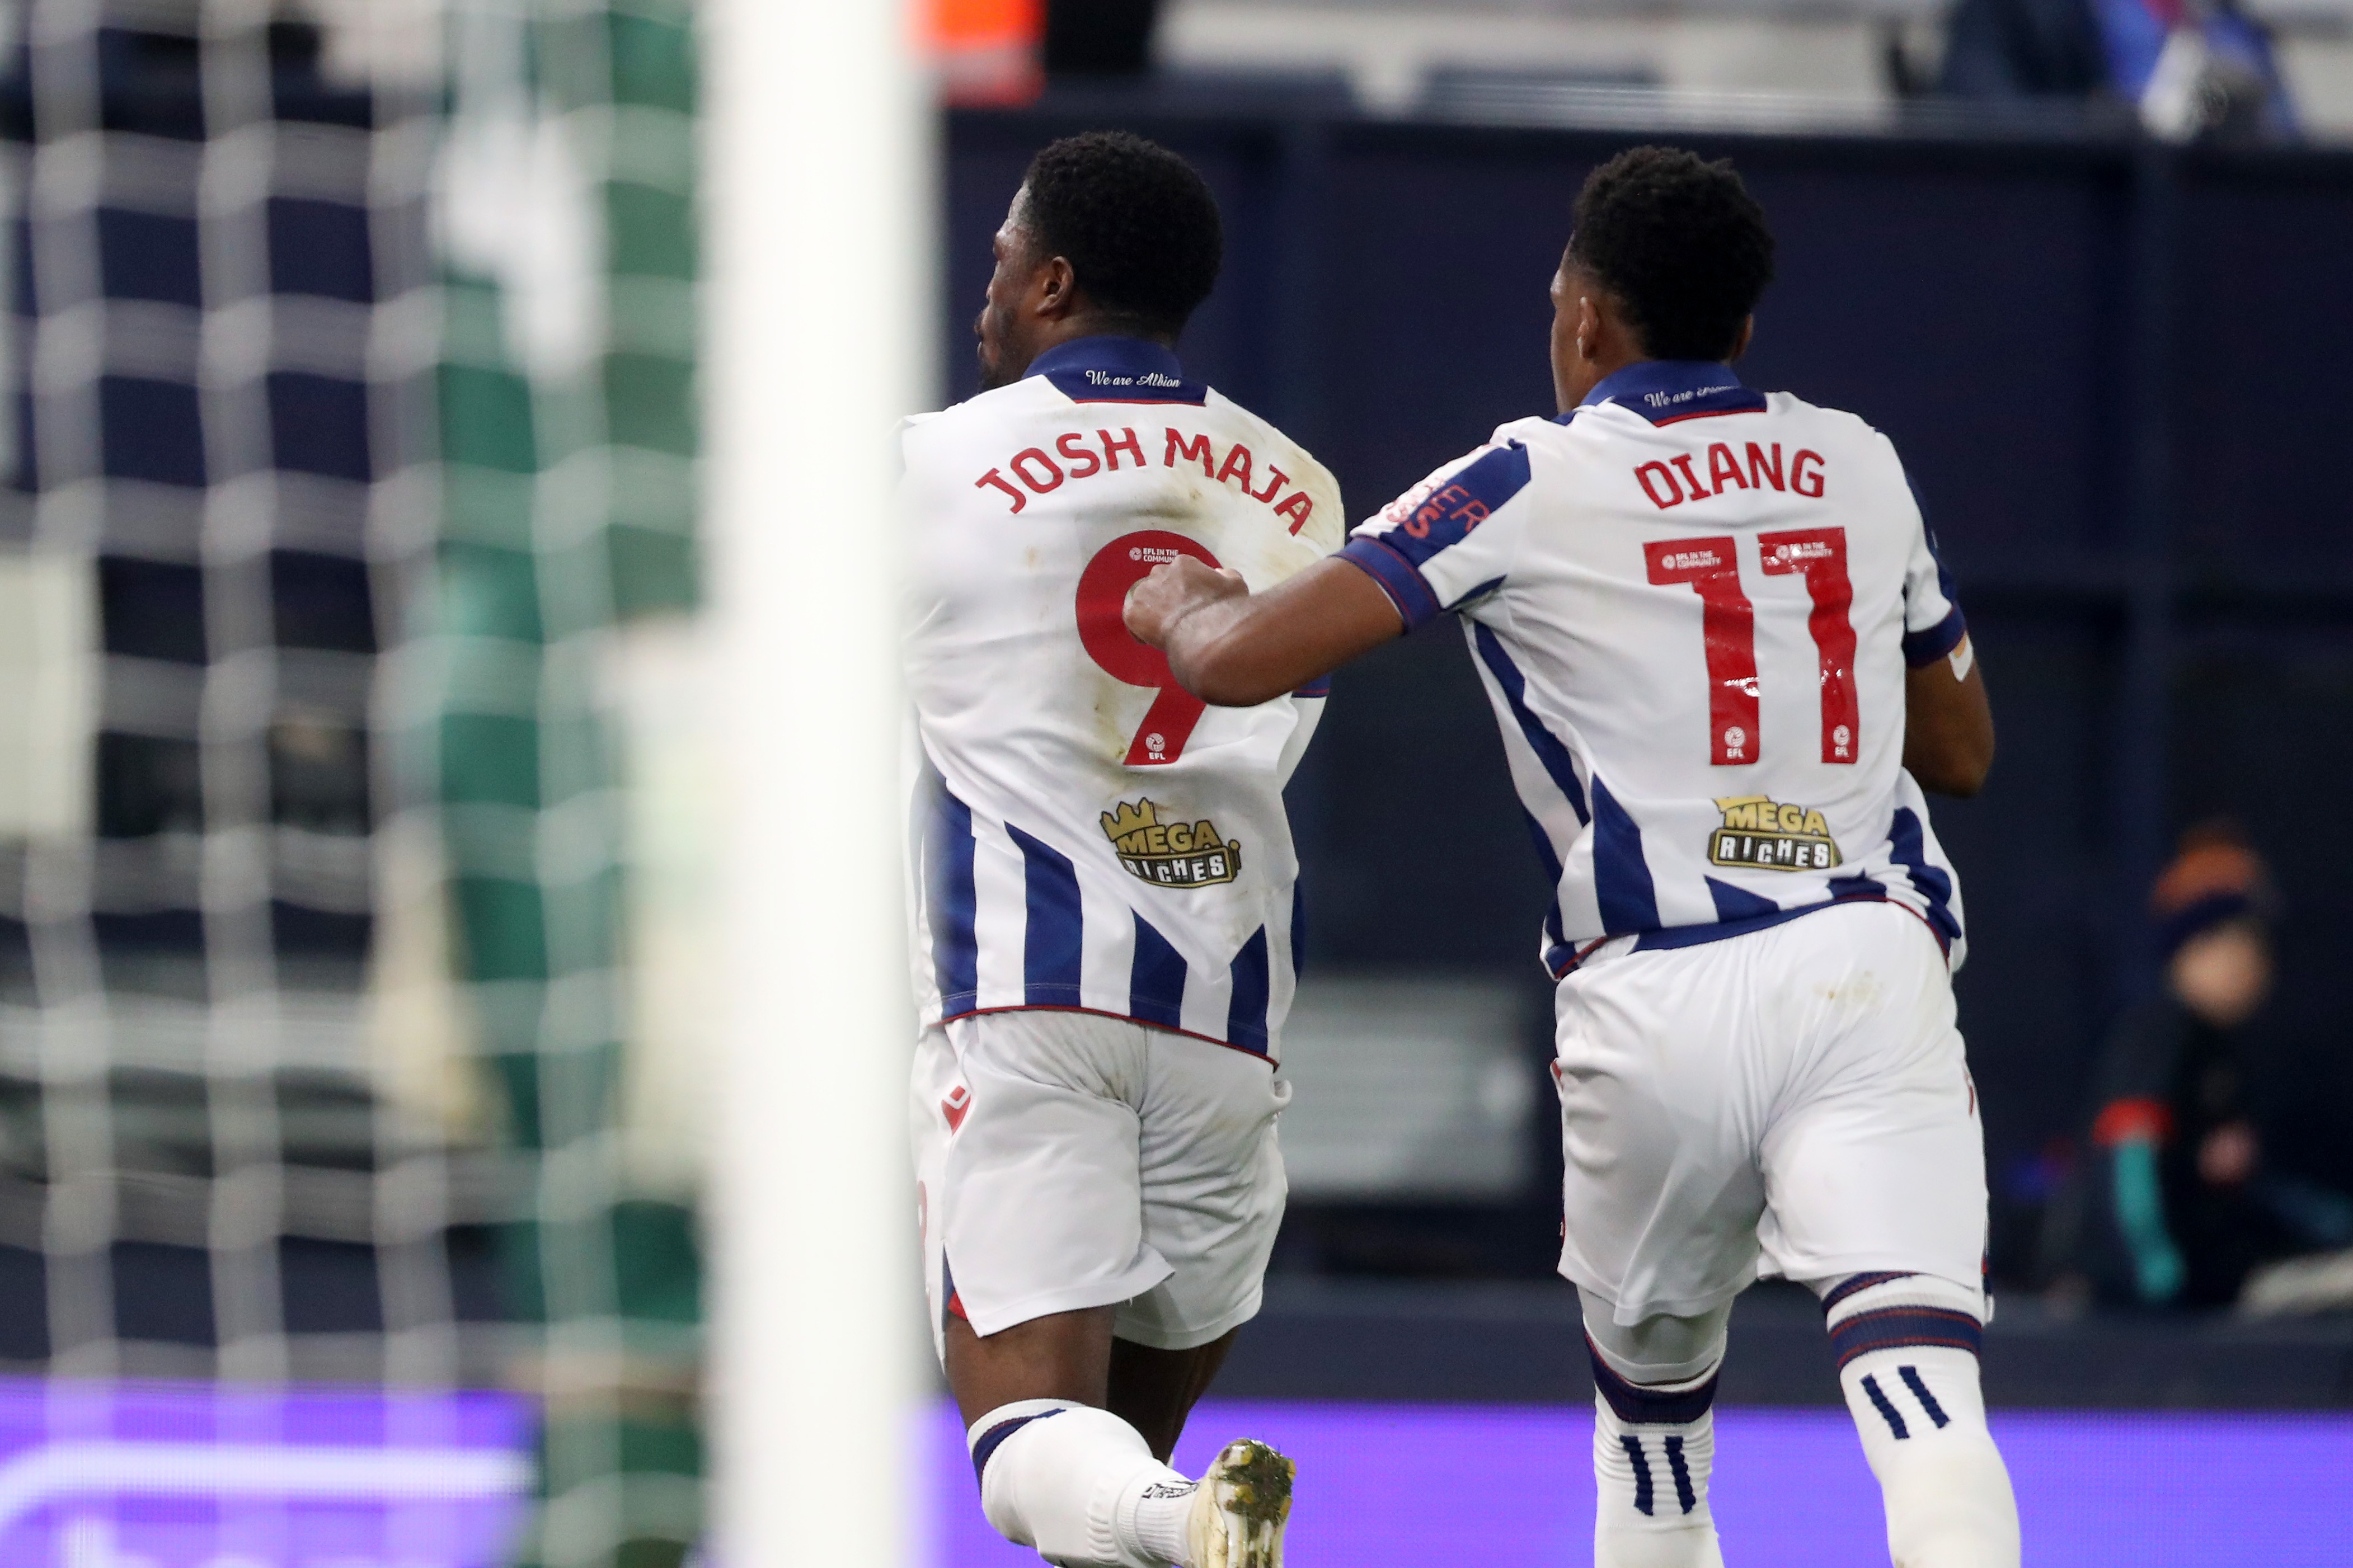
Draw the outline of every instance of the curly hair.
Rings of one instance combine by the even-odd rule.
[[[1590,173],[1576,201],[1567,258],[1616,298],[1651,357],[1671,360],[1724,360],[1735,352],[1742,326],[1773,278],[1774,240],[1760,205],[1749,195],[1729,160],[1709,163],[1684,150],[1641,145],[1620,153]]]
[[[1154,333],[1175,337],[1211,290],[1220,269],[1224,245],[1217,202],[1200,175],[1180,156],[1151,142],[1124,132],[1095,132],[1057,141],[1036,153],[1024,177],[1028,196],[1022,221],[1040,256],[1060,256],[1070,262],[1079,288],[1092,303],[1112,316],[1129,319]]]

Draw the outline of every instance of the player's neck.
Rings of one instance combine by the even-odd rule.
[[[1580,405],[1602,382],[1630,366],[1651,362],[1651,356],[1628,349],[1613,350],[1605,349],[1589,359],[1579,358],[1560,390],[1561,412],[1565,414]]]
[[[1028,363],[1033,363],[1037,358],[1069,342],[1097,337],[1123,337],[1150,342],[1174,352],[1175,339],[1167,334],[1152,332],[1132,320],[1091,311],[1039,324]]]

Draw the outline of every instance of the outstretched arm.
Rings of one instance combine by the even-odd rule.
[[[1995,736],[1989,704],[1970,640],[1965,637],[1950,653],[1907,671],[1905,731],[1902,763],[1925,791],[1967,798],[1980,791],[1994,757]]]
[[[1124,612],[1125,625],[1139,640],[1166,651],[1178,682],[1203,701],[1220,706],[1250,707],[1293,690],[1403,632],[1403,622],[1388,595],[1365,572],[1341,559],[1328,558],[1263,593],[1252,595],[1238,574],[1182,556],[1158,567],[1129,589]]]

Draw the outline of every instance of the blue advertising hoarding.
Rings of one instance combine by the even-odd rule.
[[[15,1568],[498,1568],[512,1542],[530,1491],[533,1409],[517,1395],[19,1378],[0,1380],[0,1562]]]

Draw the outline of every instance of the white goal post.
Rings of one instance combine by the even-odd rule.
[[[893,425],[928,395],[927,350],[933,335],[933,120],[907,10],[883,0],[708,0],[704,12],[710,584],[723,679],[729,816],[722,843],[727,936],[726,1039],[712,1197],[716,1563],[730,1568],[911,1563],[918,1543],[916,1232],[902,1104],[912,1024],[906,995],[898,822]]]

